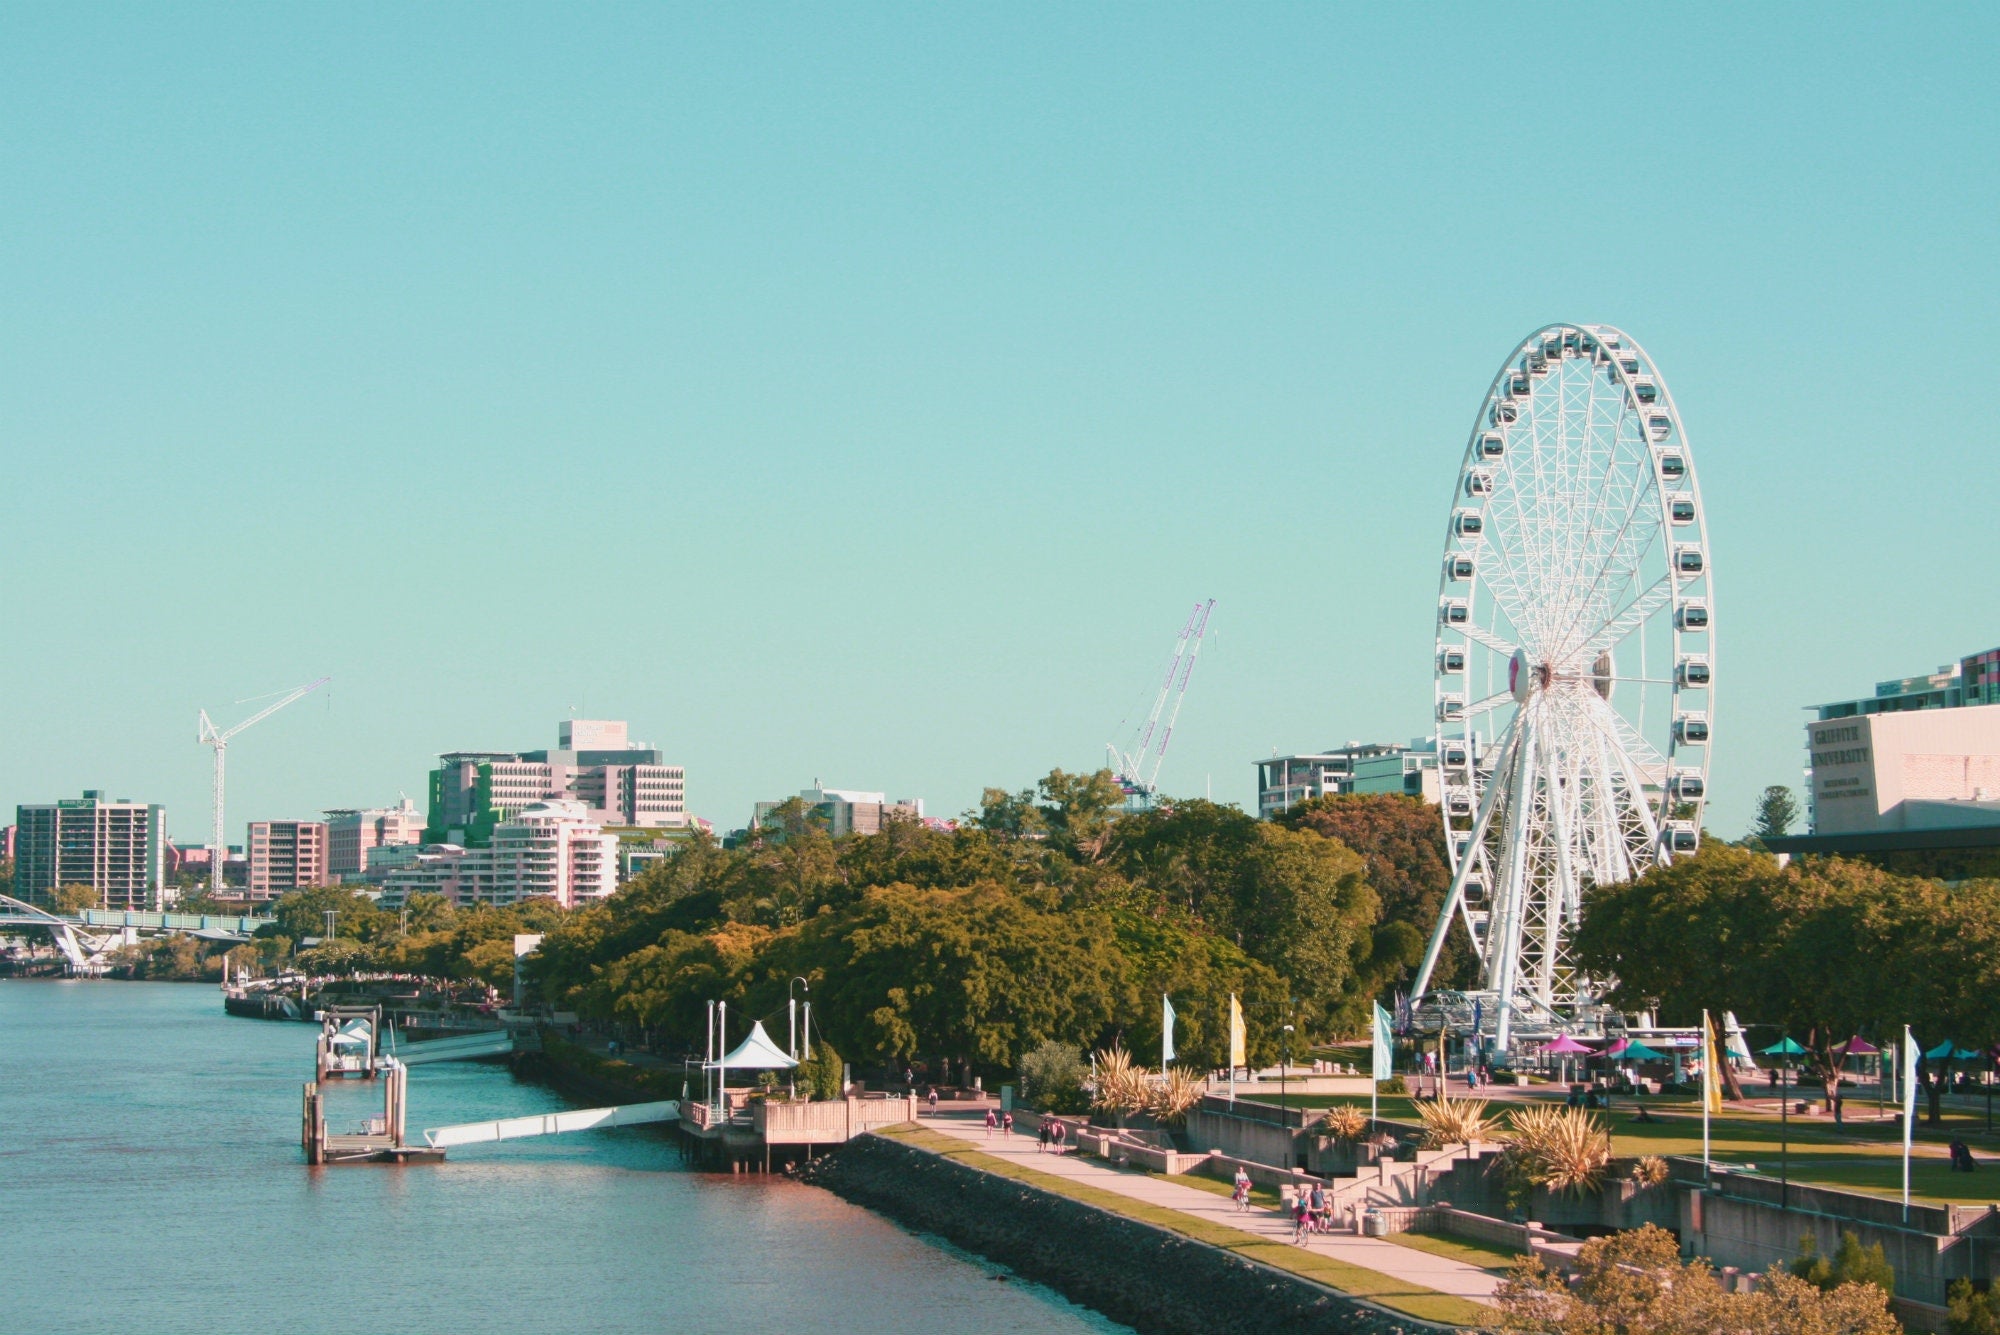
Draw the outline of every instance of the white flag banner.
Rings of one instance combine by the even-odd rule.
[[[1917,1067],[1920,1051],[1909,1027],[1905,1025],[1903,1047],[1903,1162],[1902,1166],[1903,1218],[1907,1222],[1910,1199],[1910,1167],[1916,1111]]]
[[[1174,1035],[1176,1015],[1168,995],[1163,994],[1162,1071],[1176,1058]]]

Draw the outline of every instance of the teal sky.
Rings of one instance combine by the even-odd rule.
[[[194,715],[331,672],[333,689],[247,732],[231,750],[230,823],[420,796],[438,750],[549,746],[562,716],[622,717],[688,769],[691,807],[726,828],[810,781],[921,796],[944,815],[1056,767],[1094,767],[1124,717],[1145,705],[1190,604],[1220,600],[1162,783],[1250,805],[1255,757],[1427,731],[1436,564],[1466,431],[1490,377],[1519,337],[1552,318],[1619,324],[1648,347],[1677,397],[1699,465],[1717,574],[1718,706],[1710,828],[1738,834],[1762,785],[1799,780],[1801,708],[2000,643],[1993,565],[2000,13],[1991,7],[1073,6],[70,6],[0,3],[0,551],[3,810],[95,787],[166,804],[176,837],[205,836],[208,762]]]

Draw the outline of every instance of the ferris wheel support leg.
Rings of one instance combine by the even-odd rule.
[[[1572,843],[1571,803],[1576,801],[1581,786],[1578,774],[1566,773],[1562,782],[1549,784],[1549,812],[1555,835],[1556,893],[1548,897],[1543,927],[1543,939],[1536,986],[1537,1000],[1553,1010],[1555,979],[1562,939],[1579,898]],[[1554,767],[1552,758],[1546,762],[1552,773]]]
[[[1498,967],[1489,969],[1496,992],[1495,1050],[1503,1055],[1510,1050],[1514,993],[1517,988],[1529,836],[1534,816],[1538,730],[1523,717],[1516,749],[1515,806],[1510,810],[1507,831],[1507,874],[1501,879],[1506,891],[1493,938],[1498,954],[1489,957]]]
[[[1475,852],[1480,847],[1491,821],[1501,785],[1489,783],[1467,842],[1467,856],[1459,861],[1411,993],[1413,1003],[1426,995],[1453,916],[1462,907],[1465,883],[1476,862]],[[1514,723],[1510,720],[1507,734],[1501,739],[1501,768],[1508,763],[1507,749],[1513,742]]]

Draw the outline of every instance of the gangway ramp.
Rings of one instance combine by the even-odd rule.
[[[536,1136],[614,1127],[677,1121],[679,1117],[679,1100],[668,1100],[561,1112],[457,1125],[424,1130],[427,1145],[440,1149],[458,1145],[491,1142]]]
[[[414,1066],[438,1061],[469,1060],[511,1054],[515,1049],[514,1038],[508,1030],[492,1030],[402,1045],[395,1053],[406,1066]]]

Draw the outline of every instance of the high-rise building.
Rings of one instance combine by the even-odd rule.
[[[15,896],[45,905],[51,904],[54,890],[61,885],[88,885],[97,891],[101,908],[148,911],[162,907],[166,837],[162,805],[104,800],[99,790],[85,790],[81,798],[17,807]]]
[[[924,813],[923,799],[901,798],[892,801],[882,792],[825,789],[816,783],[814,787],[801,791],[799,797],[811,815],[823,822],[829,833],[835,836],[879,833],[885,819],[896,815],[922,820]],[[768,801],[755,803],[752,829],[763,827],[783,802]]]
[[[329,825],[324,822],[281,820],[249,823],[247,844],[248,870],[247,897],[253,900],[273,899],[290,891],[329,884]]]
[[[482,847],[489,845],[496,825],[540,802],[579,802],[599,825],[638,828],[674,828],[687,826],[684,769],[665,764],[661,751],[629,740],[624,721],[566,720],[560,724],[557,749],[517,753],[463,752],[441,754],[439,768],[431,772],[429,813],[424,841]]]
[[[1400,793],[1436,803],[1440,797],[1435,742],[1420,738],[1408,745],[1351,743],[1322,753],[1275,757],[1255,762],[1258,779],[1258,815],[1266,820],[1304,801],[1324,796],[1348,794]]]
[[[489,846],[474,848],[442,843],[425,847],[406,864],[387,873],[380,902],[386,908],[399,908],[413,892],[440,894],[461,905],[503,905],[544,897],[566,908],[610,896],[618,884],[618,839],[598,825],[592,809],[576,801],[536,803],[493,826]]]
[[[426,823],[412,802],[405,797],[398,807],[373,809],[330,809],[325,812],[329,833],[328,870],[333,877],[341,879],[363,877],[368,865],[367,851],[374,848],[422,843]]]

